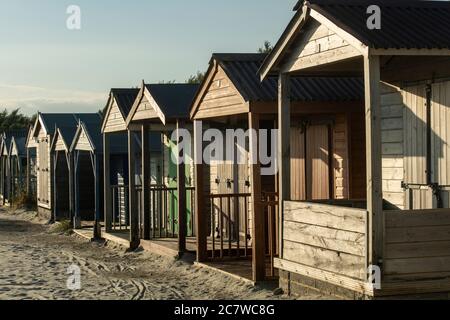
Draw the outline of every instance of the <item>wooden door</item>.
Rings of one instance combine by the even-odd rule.
[[[330,199],[330,164],[329,127],[326,125],[313,125],[308,127],[306,134],[306,168],[308,185],[307,192],[307,198],[311,200],[319,200]]]

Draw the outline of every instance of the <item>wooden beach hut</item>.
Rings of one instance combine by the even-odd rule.
[[[18,129],[16,130],[11,130],[3,133],[2,135],[0,147],[0,157],[1,175],[0,179],[1,183],[1,190],[3,205],[11,202],[13,193],[12,192],[13,187],[12,182],[12,171],[11,173],[12,166],[11,159],[12,161],[11,152],[11,144],[14,137],[18,139],[26,137],[26,129]]]
[[[189,249],[188,245],[193,241],[192,237],[195,232],[193,222],[194,217],[192,185],[193,187],[192,161],[186,153],[185,161],[173,161],[177,154],[177,147],[180,137],[172,137],[173,131],[177,128],[189,130],[189,108],[199,85],[183,84],[147,84],[143,83],[131,110],[127,118],[129,155],[129,168],[130,242],[132,247],[138,245],[143,238],[143,243],[159,250],[168,250],[181,255]],[[141,162],[140,186],[136,186],[136,164],[131,155],[135,154],[137,146],[133,142],[134,133],[139,133],[141,137]],[[153,143],[154,138],[161,154],[160,158],[153,160],[150,150]],[[195,250],[195,245],[189,248]]]
[[[74,228],[78,229],[82,227],[82,221],[94,222],[94,238],[100,237],[101,231],[101,223],[103,207],[103,181],[102,170],[103,142],[101,136],[101,127],[102,119],[99,114],[94,117],[87,119],[79,120],[78,126],[69,151],[73,154],[74,160]]]
[[[228,260],[235,260],[233,271],[255,282],[276,276],[273,266],[274,257],[278,255],[278,219],[275,211],[278,206],[278,193],[276,161],[277,97],[277,79],[270,77],[261,83],[257,73],[266,54],[214,54],[211,59],[209,69],[192,106],[190,116],[194,122],[195,138],[195,156],[206,152],[201,143],[205,128],[219,130],[225,136],[229,130],[234,131],[232,138],[226,137],[227,155],[210,163],[196,162],[197,233],[197,257],[200,262],[208,263],[219,268],[227,264],[233,266]],[[347,139],[346,129],[350,124],[350,117],[361,117],[363,85],[360,78],[312,78],[293,78],[291,84],[294,131],[291,137],[292,148],[293,180],[297,181],[292,191],[293,196],[299,199],[323,200],[328,199],[349,199],[355,196],[349,188],[349,178],[353,168],[358,169],[357,165],[351,167],[348,151],[356,151],[357,140],[354,147]],[[317,181],[312,188],[306,188],[305,180]],[[235,128],[246,134],[242,140]],[[253,130],[258,134],[256,138],[246,130]],[[237,159],[243,156],[243,162]]]
[[[450,35],[444,31],[450,26],[450,3],[434,1],[352,1],[310,0],[297,3],[295,16],[260,69],[261,79],[277,74],[279,81],[278,119],[281,130],[279,146],[280,224],[280,257],[275,264],[280,271],[281,284],[287,293],[298,293],[305,288],[327,291],[348,298],[430,294],[447,297],[450,290],[449,270],[450,242],[449,177],[449,137],[450,51]],[[365,117],[353,120],[364,127],[366,139],[365,150],[360,161],[366,163],[366,183],[360,188],[366,191],[364,208],[351,208],[351,204],[329,202],[328,204],[300,201],[292,197],[293,182],[291,178],[293,145],[290,139],[292,128],[290,121],[292,112],[290,77],[312,75],[319,76],[361,75],[365,81]],[[367,13],[370,5],[376,5],[381,11],[381,29],[368,28],[368,19],[373,23],[373,15]],[[355,133],[349,130],[350,141],[354,139]]]
[[[17,135],[12,137],[10,148],[10,155],[11,195],[11,199],[13,200],[17,197],[26,192],[26,177],[27,161],[26,144],[27,136],[25,135],[21,136]],[[24,130],[22,134],[27,133]]]
[[[51,150],[51,144],[58,128],[77,127],[80,119],[82,120],[86,117],[99,116],[98,114],[56,113],[39,113],[36,120],[32,133],[28,140],[27,148],[32,150],[36,148],[36,165],[37,187],[37,192],[36,192],[38,212],[42,215],[52,220],[54,219],[54,188],[53,179],[54,165]]]
[[[124,147],[128,152],[127,141],[127,130],[126,119],[139,92],[138,88],[113,88],[110,92],[102,125],[103,142],[104,174],[104,191],[105,233],[118,233],[129,232],[128,187],[128,156],[126,152],[121,155],[111,155],[111,144],[112,140],[125,140]],[[133,137],[136,139],[135,143],[140,143],[138,137]]]

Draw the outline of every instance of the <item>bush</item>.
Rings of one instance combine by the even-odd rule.
[[[36,209],[36,205],[37,206],[35,197],[30,197],[28,196],[26,191],[23,191],[13,198],[12,205],[12,209],[15,210],[21,209],[32,210]]]

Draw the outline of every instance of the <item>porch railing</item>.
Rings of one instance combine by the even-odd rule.
[[[117,185],[111,186],[112,192],[112,199],[113,203],[112,208],[113,212],[112,217],[112,229],[116,231],[120,231],[129,230],[129,220],[128,201],[129,189],[127,185]]]
[[[269,276],[274,277],[275,275],[275,269],[274,264],[275,258],[279,257],[279,217],[278,212],[279,200],[278,193],[274,192],[262,192],[262,207],[265,213],[267,230],[266,235],[266,254],[268,254],[270,261]]]
[[[211,210],[210,215],[211,230],[210,228],[211,256],[212,260],[228,258],[243,258],[251,256],[251,221],[249,221],[249,215],[248,211],[251,194],[211,194],[209,197]]]

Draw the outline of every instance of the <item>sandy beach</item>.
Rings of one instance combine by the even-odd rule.
[[[108,243],[91,243],[73,235],[56,233],[32,212],[17,212],[13,213],[0,209],[0,299],[49,299],[53,300],[84,299],[118,300],[161,299],[179,300],[190,299],[284,299],[287,297],[273,295],[272,289],[255,288],[248,284],[222,274],[197,267],[189,263],[158,256],[142,251],[127,253],[124,247]],[[81,272],[80,276],[81,290],[71,290],[67,288],[68,268],[73,265],[79,267]],[[317,297],[305,297],[305,299],[313,299]]]

